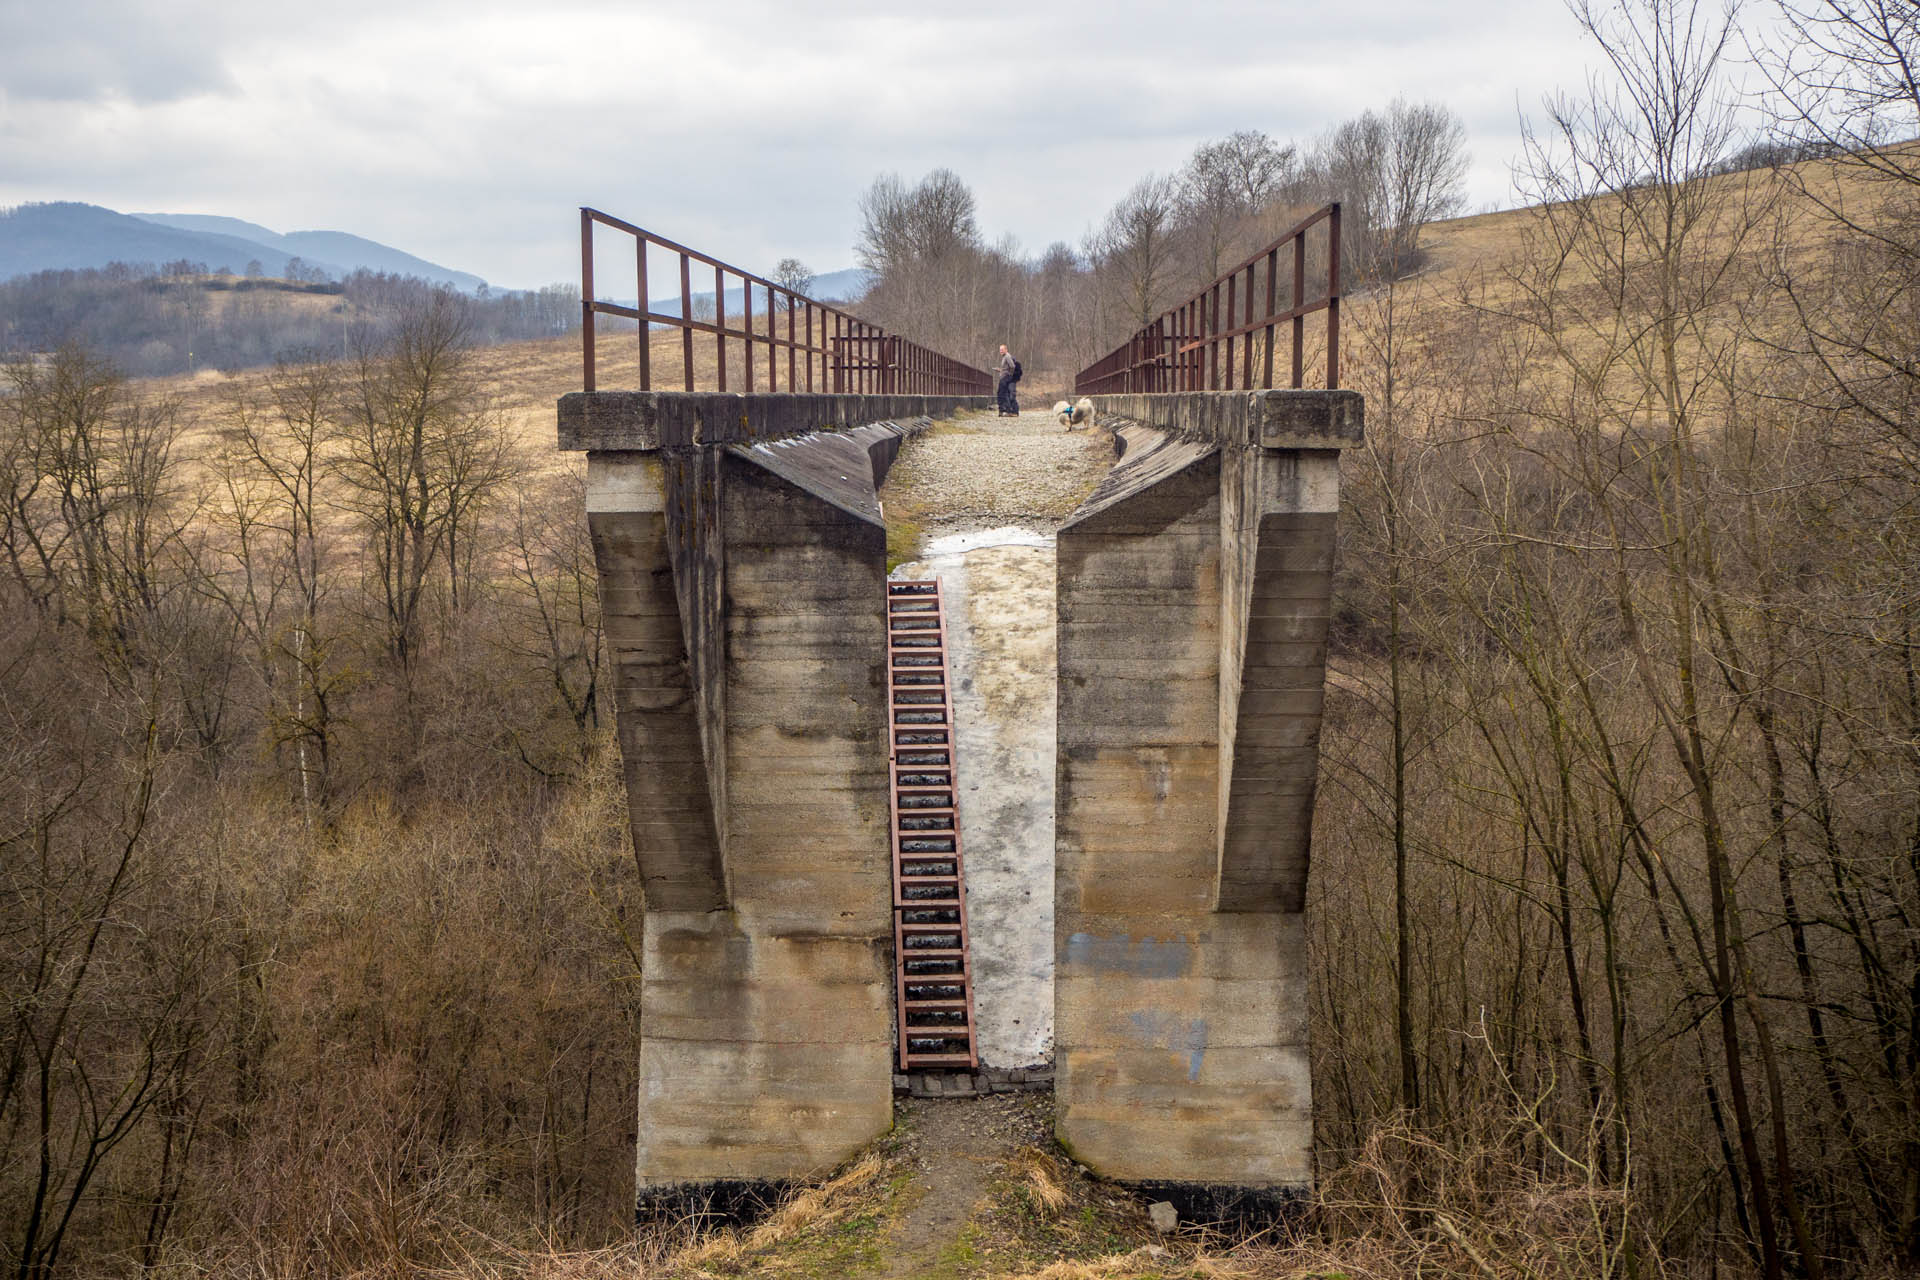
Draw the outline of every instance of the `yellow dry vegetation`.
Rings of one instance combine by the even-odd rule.
[[[1376,286],[1351,292],[1343,303],[1341,384],[1374,395],[1385,391],[1383,363],[1391,334],[1400,394],[1419,406],[1436,387],[1420,385],[1421,372],[1439,373],[1432,361],[1484,361],[1494,343],[1510,343],[1525,372],[1521,382],[1538,391],[1564,391],[1577,370],[1631,376],[1630,348],[1646,336],[1633,322],[1651,319],[1647,303],[1658,290],[1646,250],[1662,239],[1676,250],[1674,310],[1682,312],[1689,342],[1715,349],[1741,336],[1784,337],[1796,322],[1790,301],[1773,283],[1782,276],[1818,279],[1835,253],[1832,209],[1869,224],[1884,216],[1892,185],[1873,182],[1858,165],[1817,159],[1779,169],[1758,169],[1708,177],[1677,191],[1675,218],[1693,220],[1683,228],[1635,222],[1649,211],[1618,195],[1597,195],[1577,209],[1569,204],[1532,206],[1436,222],[1423,235],[1426,267],[1388,289]]]

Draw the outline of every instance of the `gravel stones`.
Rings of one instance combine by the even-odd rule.
[[[990,412],[958,417],[906,442],[879,495],[891,514],[896,509],[932,532],[1016,525],[1043,531],[1055,530],[1103,478],[1114,460],[1110,435],[1102,430],[1064,430],[1052,413],[1034,411],[1003,419]]]

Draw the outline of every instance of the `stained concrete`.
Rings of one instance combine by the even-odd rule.
[[[559,449],[592,452],[673,449],[695,445],[740,444],[806,433],[843,430],[878,422],[943,417],[992,407],[988,397],[840,395],[804,393],[732,393],[599,391],[569,393],[557,403]]]
[[[1097,410],[1124,454],[1055,538],[931,548],[948,585],[961,792],[983,1053],[998,1066],[1056,1053],[1057,1134],[1086,1165],[1199,1205],[1242,1195],[1275,1204],[1311,1186],[1304,901],[1341,451],[1360,442],[1361,404],[1350,392],[1262,392],[1101,398]],[[774,398],[760,421],[746,396],[563,402],[563,437],[589,450],[589,508],[611,641],[637,853],[645,888],[640,1191],[675,1204],[689,1186],[751,1187],[815,1173],[889,1123],[891,1013],[880,479],[906,431],[887,425],[807,437],[807,424],[845,426],[862,407],[838,397]]]
[[[620,435],[617,414],[602,412],[592,425],[587,503],[610,645],[636,857],[645,894],[637,1170],[638,1201],[669,1211],[704,1187],[739,1197],[829,1168],[891,1125],[893,1012],[889,772],[884,690],[885,534],[876,489],[901,441],[927,424],[862,421],[850,431],[793,434],[783,428],[860,406],[780,403],[765,423],[731,421],[743,397],[646,397],[643,402],[573,399],[575,415],[626,405],[653,415]]]
[[[1276,1203],[1311,1188],[1312,1105],[1306,1033],[1307,957],[1302,919],[1339,487],[1338,450],[1359,442],[1361,403],[1350,392],[1097,397],[1096,410],[1123,452],[1118,464],[1058,534],[1055,1006],[1058,1136],[1077,1158],[1102,1174],[1215,1201],[1218,1187],[1255,1188]]]

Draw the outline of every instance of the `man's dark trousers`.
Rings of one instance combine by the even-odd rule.
[[[1003,413],[1017,414],[1019,409],[1013,388],[1014,380],[1011,374],[1002,374],[999,379],[996,393],[999,410]]]

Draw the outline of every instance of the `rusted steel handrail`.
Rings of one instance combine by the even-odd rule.
[[[639,390],[653,390],[650,337],[655,324],[680,330],[684,391],[694,391],[695,333],[713,336],[719,391],[756,391],[757,349],[764,349],[765,391],[849,394],[982,395],[993,392],[993,375],[902,339],[841,310],[594,209],[580,207],[583,387],[596,391],[596,315],[620,316],[638,322]],[[636,308],[595,299],[593,231],[596,224],[631,235],[635,246]],[[679,316],[650,310],[647,253],[649,244],[678,256]],[[712,322],[692,318],[693,264],[713,270],[715,310]],[[730,279],[741,284],[744,316],[740,328],[729,326],[726,305]],[[745,357],[737,386],[729,387],[728,343],[743,342]],[[755,327],[756,292],[763,301],[764,331]],[[781,387],[781,352],[785,353],[785,387]],[[779,318],[784,311],[785,335],[779,334]]]
[[[1314,212],[1274,242],[1133,334],[1126,342],[1076,375],[1075,395],[1273,388],[1276,327],[1291,323],[1291,387],[1304,386],[1305,317],[1322,309],[1327,312],[1326,387],[1339,386],[1340,205],[1337,201]],[[1326,223],[1326,288],[1316,299],[1305,298],[1308,230]],[[1278,303],[1282,252],[1291,244],[1291,304],[1282,310]],[[1255,368],[1256,335],[1262,335],[1259,369]],[[1235,377],[1237,343],[1240,369]]]

